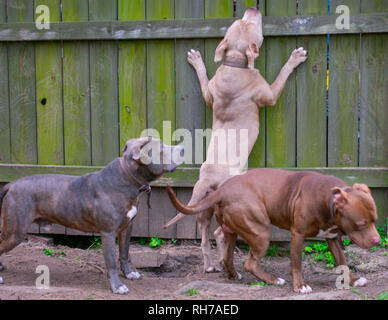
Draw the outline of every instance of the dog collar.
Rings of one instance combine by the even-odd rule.
[[[119,162],[121,168],[129,179],[138,187],[139,194],[143,192],[146,192],[148,197],[147,200],[148,209],[149,208],[151,208],[150,202],[151,192],[151,186],[147,183],[142,183],[130,172],[124,164],[123,162],[123,158],[121,158],[120,157]]]
[[[235,61],[231,61],[225,60],[223,61],[223,65],[225,65],[231,67],[246,69],[248,69],[248,63],[244,63]]]

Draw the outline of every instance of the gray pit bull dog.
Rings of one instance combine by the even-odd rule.
[[[138,197],[141,192],[151,192],[149,183],[165,173],[174,171],[183,161],[184,150],[183,146],[167,146],[158,140],[145,137],[128,140],[123,150],[123,157],[117,158],[101,171],[80,176],[73,176],[52,174],[34,175],[22,178],[7,184],[0,192],[0,212],[1,218],[0,255],[11,250],[24,240],[29,226],[34,222],[44,227],[54,223],[86,232],[101,233],[103,252],[111,288],[114,293],[123,294],[127,293],[128,289],[119,278],[114,251],[116,235],[119,239],[119,258],[121,270],[127,279],[137,279],[142,276],[131,266],[128,258],[129,244],[132,227],[132,222],[137,212]],[[0,269],[4,268],[0,262]],[[0,283],[4,282],[0,276]]]

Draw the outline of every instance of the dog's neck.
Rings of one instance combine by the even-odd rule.
[[[231,67],[246,69],[248,69],[248,64],[249,63],[236,60],[229,59],[225,59],[223,62],[223,66],[224,65]]]

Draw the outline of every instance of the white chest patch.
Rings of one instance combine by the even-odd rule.
[[[329,228],[326,230],[319,230],[318,235],[317,233],[316,237],[332,239],[336,238],[338,235],[338,233],[332,233],[331,231],[338,228],[336,227],[338,226],[334,225],[333,226]]]
[[[132,207],[127,213],[127,217],[131,220],[136,216],[137,212],[137,208],[136,206],[132,206]]]

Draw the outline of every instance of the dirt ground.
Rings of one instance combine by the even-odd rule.
[[[283,254],[264,258],[262,264],[264,269],[286,280],[286,286],[275,286],[249,285],[259,281],[250,274],[243,271],[243,263],[249,253],[242,246],[235,251],[235,267],[244,277],[239,281],[232,281],[225,278],[223,273],[203,274],[200,243],[196,241],[181,241],[177,244],[167,243],[158,249],[169,254],[161,268],[138,269],[143,276],[140,280],[128,280],[122,277],[122,280],[130,290],[129,294],[122,296],[111,293],[107,279],[101,249],[82,249],[59,245],[49,245],[38,241],[30,240],[21,244],[10,252],[3,255],[0,259],[7,268],[0,273],[4,280],[4,284],[0,284],[0,299],[57,299],[62,300],[135,299],[156,299],[160,300],[189,299],[193,300],[212,299],[222,300],[237,299],[315,299],[323,300],[334,299],[358,300],[363,299],[375,299],[384,292],[388,292],[388,250],[380,249],[374,252],[351,245],[345,249],[349,265],[355,269],[358,275],[368,278],[369,282],[366,287],[347,290],[339,290],[334,286],[337,275],[325,267],[325,263],[319,262],[315,264],[311,258],[306,257],[303,262],[303,273],[306,281],[313,288],[313,293],[304,295],[293,293],[291,284],[289,251],[285,249],[279,251]],[[37,265],[48,265],[50,272],[50,289],[36,289],[35,283],[38,276],[35,272]],[[148,246],[133,242],[130,250],[149,250]],[[47,248],[52,254],[47,256]],[[211,251],[215,256],[215,247]]]

